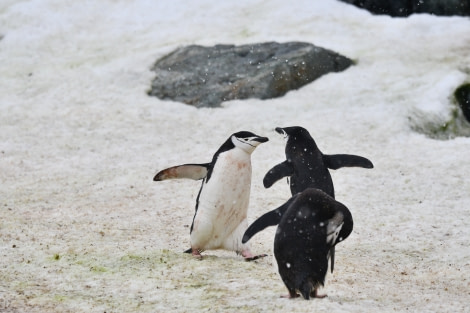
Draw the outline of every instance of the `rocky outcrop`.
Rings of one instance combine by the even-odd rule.
[[[240,46],[230,45],[218,45],[211,47],[193,45],[180,48],[158,60],[152,68],[155,72],[156,76],[151,85],[149,95],[164,99],[174,100],[199,107],[218,107],[223,101],[252,98],[268,99],[282,96],[290,90],[297,89],[330,72],[337,72],[346,69],[353,63],[350,59],[335,52],[315,46],[309,43],[297,42],[282,43],[268,42]]]
[[[406,17],[414,13],[427,13],[442,16],[450,16],[454,15],[463,16],[470,16],[470,1],[466,0],[340,0],[346,2],[367,10],[374,14],[383,14],[395,17]]]
[[[470,121],[470,83],[466,83],[458,87],[454,93],[455,98],[465,118],[469,123]]]

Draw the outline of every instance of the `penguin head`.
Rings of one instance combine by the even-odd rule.
[[[305,128],[298,126],[292,126],[290,127],[283,127],[285,128],[277,127],[275,129],[276,132],[284,136],[287,141],[286,146],[286,154],[291,155],[295,153],[300,153],[307,150],[303,150],[308,147],[311,150],[318,150],[318,149],[314,140],[311,136],[309,132]]]
[[[243,150],[246,152],[251,154],[258,145],[262,143],[267,142],[269,139],[266,137],[262,137],[248,131],[242,131],[232,134],[231,139],[231,140],[234,146]]]
[[[294,126],[290,127],[283,127],[285,128],[277,127],[276,126],[275,131],[280,134],[284,136],[287,140],[297,138],[297,137],[301,138],[306,137],[310,137],[310,135],[308,131],[304,128],[299,126]]]

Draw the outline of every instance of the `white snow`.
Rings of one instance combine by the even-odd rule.
[[[455,107],[451,100],[453,90],[470,76],[470,19],[463,17],[438,17],[422,14],[403,19],[377,16],[335,0],[263,1],[135,1],[5,0],[0,7],[0,311],[13,312],[207,312],[303,312],[307,311],[352,312],[462,312],[468,310],[470,283],[469,209],[470,191],[469,137],[458,137],[448,140],[434,140],[414,131],[431,121],[445,124]],[[262,177],[273,166],[284,159],[284,140],[273,128],[300,125],[308,129],[324,153],[349,153],[365,156],[373,161],[375,169],[348,168],[332,171],[337,199],[350,208],[356,225],[351,236],[337,247],[335,273],[327,275],[325,291],[330,297],[311,301],[280,299],[287,291],[279,277],[272,253],[273,226],[251,239],[253,253],[269,253],[268,257],[252,263],[244,262],[241,257],[225,251],[209,251],[201,262],[181,252],[189,247],[189,234],[199,183],[191,180],[152,182],[154,174],[165,167],[186,163],[207,163],[220,144],[234,131],[248,130],[271,139],[252,154],[253,176],[249,221],[285,202],[290,193],[286,182],[279,182],[269,189],[262,187]],[[357,65],[339,73],[326,75],[309,85],[274,100],[230,101],[219,109],[200,109],[147,96],[153,74],[150,69],[156,59],[183,45],[246,44],[266,41],[304,41],[336,51],[357,61]]]

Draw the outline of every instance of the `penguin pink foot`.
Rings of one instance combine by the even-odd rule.
[[[324,298],[328,297],[327,294],[318,294],[318,289],[316,289],[311,292],[311,297],[316,298]]]
[[[310,297],[315,298],[323,298],[327,297],[327,294],[321,294],[323,295],[318,294],[318,289],[316,289],[311,292]],[[281,295],[281,299],[282,298],[294,299],[300,297],[300,295],[296,293],[293,294]]]
[[[249,251],[242,251],[242,253],[241,253],[245,260],[246,261],[253,261],[267,256],[267,254],[254,255]]]
[[[317,292],[317,290],[311,292],[310,297],[315,298],[322,299],[328,297],[328,295],[327,294],[321,295],[320,296]],[[294,296],[293,296],[289,294],[285,295],[281,295],[281,298],[290,299],[294,299],[300,297],[300,295],[296,293]]]
[[[197,249],[192,249],[192,252],[191,253],[193,257],[199,260],[202,260],[202,255],[201,255],[199,250]]]
[[[282,298],[293,299],[297,298],[301,295],[299,295],[296,293],[293,295],[290,294],[284,295],[279,296]]]

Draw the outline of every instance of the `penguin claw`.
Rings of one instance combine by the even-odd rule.
[[[261,255],[257,255],[243,258],[246,259],[244,260],[248,262],[256,260],[267,256],[267,254],[259,254]]]

